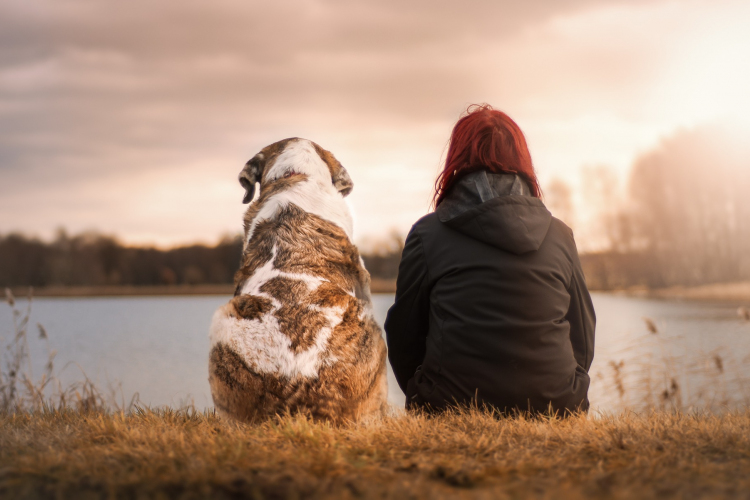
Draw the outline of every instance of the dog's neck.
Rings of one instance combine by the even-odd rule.
[[[272,193],[273,189],[270,184],[265,187],[271,194],[265,197],[262,190],[258,199],[248,209],[246,216],[246,227],[244,245],[245,249],[253,237],[257,226],[260,222],[276,218],[283,209],[292,204],[307,212],[317,216],[340,227],[347,235],[350,241],[353,241],[353,220],[350,208],[344,198],[329,181],[314,178],[307,174],[298,174],[301,179],[292,179],[297,176],[293,174],[289,176],[283,176],[275,182],[294,181],[289,186]]]

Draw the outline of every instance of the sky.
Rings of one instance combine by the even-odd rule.
[[[0,0],[0,235],[16,231],[48,239],[62,226],[70,233],[93,230],[116,235],[123,243],[168,246],[196,242],[214,243],[222,236],[241,232],[243,190],[236,179],[245,162],[266,145],[292,135],[311,139],[333,153],[348,170],[355,186],[349,202],[355,214],[355,242],[367,246],[393,232],[404,234],[429,208],[433,184],[444,156],[452,126],[469,104],[487,102],[511,115],[524,131],[543,188],[560,179],[572,188],[576,218],[570,221],[584,250],[597,239],[585,230],[593,210],[585,201],[586,175],[594,168],[607,168],[623,190],[632,163],[677,131],[719,122],[747,129],[750,112],[750,2],[733,0],[691,1],[500,0],[262,1],[203,1]]]

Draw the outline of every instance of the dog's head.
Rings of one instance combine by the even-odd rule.
[[[309,140],[298,138],[288,138],[269,145],[249,160],[239,175],[239,181],[246,191],[242,202],[246,204],[253,200],[255,189],[255,184],[260,183],[261,187],[278,179],[297,174],[303,174],[312,179],[322,182],[330,182],[343,197],[347,196],[353,188],[353,183],[346,170],[335,158],[331,153]]]

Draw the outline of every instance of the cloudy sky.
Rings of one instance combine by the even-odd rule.
[[[583,175],[593,167],[607,166],[623,181],[635,159],[678,130],[718,122],[746,127],[750,109],[750,2],[734,0],[687,1],[501,0],[401,0],[201,1],[1,0],[0,5],[0,234],[16,231],[49,239],[60,226],[73,233],[90,229],[118,235],[125,243],[169,245],[196,241],[215,242],[221,234],[240,232],[243,191],[235,179],[244,162],[267,144],[289,136],[308,137],[333,153],[350,172],[356,186],[350,199],[357,218],[357,241],[365,243],[395,230],[403,232],[429,208],[431,190],[453,124],[469,103],[487,102],[509,113],[526,133],[542,187],[560,178],[573,187],[580,220],[586,220],[587,208],[582,195]]]

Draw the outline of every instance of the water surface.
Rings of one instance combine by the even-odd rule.
[[[593,297],[598,319],[595,360],[591,370],[592,382],[590,397],[593,407],[607,411],[673,404],[716,407],[740,405],[750,401],[750,323],[741,321],[736,312],[738,305],[656,300],[596,293]],[[137,392],[142,403],[153,406],[194,404],[199,408],[212,406],[207,378],[208,330],[213,312],[230,298],[221,296],[164,297],[38,298],[33,301],[30,344],[33,352],[35,374],[39,375],[45,361],[45,344],[37,338],[36,323],[41,323],[49,333],[49,346],[57,351],[55,363],[63,383],[80,380],[82,371],[101,387],[120,384],[124,399]],[[375,295],[373,299],[376,316],[381,326],[394,295]],[[12,325],[9,306],[0,308],[0,332],[4,335],[3,345],[7,344]],[[403,406],[403,394],[396,383],[389,366],[389,400],[396,405]],[[649,331],[643,318],[649,318],[658,329],[656,334]]]

